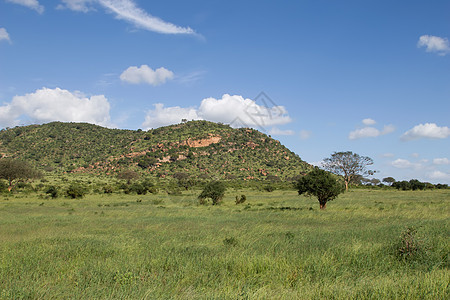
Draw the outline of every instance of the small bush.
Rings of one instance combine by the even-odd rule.
[[[59,193],[58,189],[54,186],[49,186],[45,191],[45,193],[51,196],[51,198],[57,198],[59,194]]]
[[[443,261],[446,259],[442,257],[437,253],[433,253],[429,244],[427,240],[419,235],[416,229],[411,227],[407,227],[401,234],[399,240],[395,246],[395,254],[398,259],[414,266],[420,266],[429,269],[442,265]]]
[[[269,192],[273,192],[275,189],[276,188],[272,185],[266,185],[264,188],[265,191]]]
[[[139,195],[144,195],[148,192],[147,191],[146,187],[140,183],[134,183],[129,186],[130,192],[131,192],[135,193]]]
[[[224,196],[226,189],[225,185],[222,182],[218,181],[213,181],[207,184],[202,192],[198,197],[200,204],[206,204],[206,198],[211,198],[212,200],[212,204],[217,206]]]
[[[233,237],[229,237],[228,239],[228,237],[224,239],[223,242],[225,246],[233,247],[238,245],[238,241],[237,239]]]
[[[109,194],[113,193],[113,187],[109,185],[105,185],[104,187],[103,185],[103,192],[107,194]]]
[[[246,201],[246,197],[243,193],[240,197],[237,195],[236,194],[236,199],[235,201],[236,205],[243,203]]]
[[[66,195],[71,198],[73,199],[82,198],[85,196],[86,192],[85,188],[82,186],[78,184],[71,184],[66,191]]]
[[[3,192],[8,190],[8,184],[2,180],[0,180],[0,192]]]

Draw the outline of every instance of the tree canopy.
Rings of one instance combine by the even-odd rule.
[[[314,170],[298,180],[296,186],[298,190],[299,195],[305,194],[312,195],[317,197],[320,205],[320,209],[326,209],[326,202],[333,200],[340,194],[344,191],[344,188],[341,182],[340,182],[334,177],[329,173],[315,166]]]
[[[222,199],[225,193],[226,189],[225,184],[219,181],[213,181],[207,184],[202,192],[198,197],[201,203],[204,203],[205,198],[211,198],[212,200],[212,204],[215,205],[219,203]]]
[[[373,160],[369,157],[365,156],[361,156],[357,154],[350,151],[344,152],[336,152],[332,154],[330,158],[325,158],[323,162],[323,168],[337,175],[340,175],[344,177],[345,187],[348,191],[348,186],[351,181],[357,176],[362,176],[373,175],[375,171],[367,169],[368,166],[373,165]]]
[[[27,163],[27,162],[19,160],[7,158],[2,158],[0,161],[0,178],[8,181],[8,190],[10,191],[14,186],[16,181],[21,180],[25,180],[37,178],[42,175]]]

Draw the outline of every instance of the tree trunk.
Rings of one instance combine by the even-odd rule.
[[[326,209],[326,202],[320,202],[320,209],[322,210]]]
[[[348,185],[349,183],[346,179],[345,182],[345,188],[347,192],[348,190]]]

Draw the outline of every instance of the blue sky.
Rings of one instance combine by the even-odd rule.
[[[398,180],[418,179],[435,183],[450,183],[450,1],[236,1],[196,0],[192,1],[94,0],[0,0],[0,128],[54,121],[83,121],[110,127],[133,129],[148,129],[179,122],[183,119],[201,119],[254,127],[276,138],[308,162],[316,164],[336,151],[350,151],[373,158],[376,179],[392,176]]]

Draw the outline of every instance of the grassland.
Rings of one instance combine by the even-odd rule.
[[[317,200],[298,196],[295,191],[276,191],[271,193],[251,191],[228,190],[222,206],[198,206],[196,197],[199,191],[189,191],[180,196],[171,196],[161,193],[156,195],[92,194],[81,200],[63,198],[43,199],[33,195],[0,196],[0,299],[248,299],[450,299],[449,244],[450,190],[420,191],[352,190],[329,203],[326,211],[319,211]],[[400,235],[408,226],[417,229],[416,241],[423,251],[409,260],[399,259],[396,249],[401,240]],[[234,196],[242,194],[247,195],[247,203],[234,205]]]

